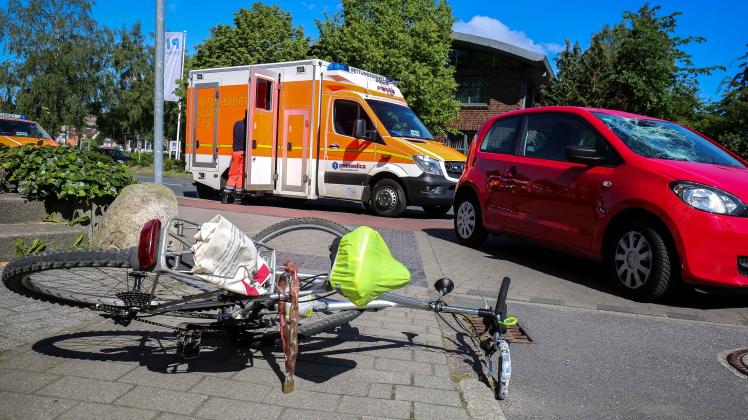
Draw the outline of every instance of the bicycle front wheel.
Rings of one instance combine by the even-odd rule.
[[[188,284],[165,274],[157,276],[153,273],[134,272],[130,267],[128,253],[123,251],[109,250],[87,250],[85,251],[61,251],[28,256],[11,261],[2,272],[2,280],[6,287],[16,293],[36,299],[69,306],[90,308],[100,305],[110,308],[148,307],[152,308],[167,303],[181,301],[186,296],[217,290],[210,285],[198,282]],[[216,308],[224,305],[216,301]]]
[[[327,275],[331,270],[333,260],[337,250],[337,244],[342,236],[349,232],[349,228],[328,220],[316,218],[298,218],[283,221],[269,227],[254,236],[253,240],[275,250],[278,262],[282,264],[289,260],[293,261],[297,265],[299,272],[309,275]],[[332,330],[353,320],[361,314],[362,310],[345,310],[334,312],[316,312],[308,317],[299,317],[298,335],[307,338],[323,332]],[[348,301],[345,297],[337,293],[332,293],[326,297],[332,300],[339,300]]]

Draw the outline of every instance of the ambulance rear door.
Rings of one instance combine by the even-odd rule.
[[[208,83],[196,83],[193,88],[192,103],[192,111],[193,120],[191,128],[191,133],[192,167],[209,168],[217,168],[218,144],[217,146],[219,105],[218,101],[219,95],[219,82],[210,82]]]
[[[250,191],[270,191],[274,190],[276,167],[277,145],[278,97],[280,82],[278,73],[263,69],[254,68],[250,71],[249,92],[249,99],[247,121],[246,189]]]

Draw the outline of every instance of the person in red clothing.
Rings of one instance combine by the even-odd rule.
[[[229,171],[228,179],[223,191],[221,200],[224,204],[233,202],[235,198],[241,199],[244,193],[245,171],[246,135],[246,125],[247,115],[245,111],[244,119],[236,122],[233,129],[233,142],[232,149],[233,149]]]

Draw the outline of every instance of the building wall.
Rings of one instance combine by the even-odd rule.
[[[483,124],[486,120],[495,115],[519,109],[520,105],[519,100],[515,103],[506,104],[495,99],[490,99],[488,106],[462,106],[460,110],[458,119],[452,122],[449,126],[461,131],[477,131]]]

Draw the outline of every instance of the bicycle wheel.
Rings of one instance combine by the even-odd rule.
[[[254,236],[253,240],[276,250],[276,259],[280,265],[290,259],[295,262],[300,273],[316,275],[330,273],[338,240],[350,230],[345,227],[332,221],[316,218],[298,218],[283,221],[269,227]],[[334,312],[315,312],[312,316],[307,317],[299,316],[298,335],[307,338],[350,322],[361,314],[362,310],[345,310]],[[326,298],[335,300],[348,301],[342,295],[335,293]]]
[[[150,305],[151,307],[182,300],[184,296],[208,292],[217,290],[210,285],[198,282],[188,284],[165,274],[159,276],[154,289],[155,273],[133,272],[130,267],[128,253],[123,251],[107,250],[87,250],[85,251],[61,251],[23,257],[12,261],[3,269],[2,278],[4,285],[14,292],[36,299],[70,306],[91,308],[97,305],[103,305],[109,308],[140,306]],[[151,301],[147,301],[151,291],[155,292]],[[224,306],[217,301],[215,307]]]

